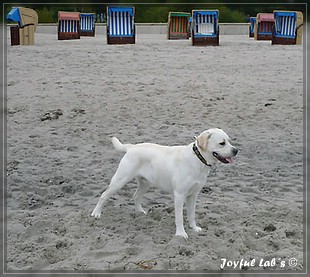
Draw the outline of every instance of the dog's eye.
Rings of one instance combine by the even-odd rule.
[[[218,144],[222,145],[220,146],[223,146],[227,143],[224,141]]]

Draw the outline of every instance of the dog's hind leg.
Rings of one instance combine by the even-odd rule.
[[[130,164],[128,160],[124,157],[121,161],[117,170],[113,177],[107,190],[102,193],[98,202],[96,206],[91,215],[92,216],[96,216],[94,217],[99,218],[101,214],[102,207],[105,201],[111,197],[111,196],[117,192],[135,177],[135,173],[136,165],[132,163]]]
[[[148,190],[149,186],[146,180],[141,177],[136,177],[137,182],[138,186],[138,187],[134,195],[135,205],[137,211],[146,214],[146,212],[142,207],[141,202],[142,204],[142,198],[146,191]]]

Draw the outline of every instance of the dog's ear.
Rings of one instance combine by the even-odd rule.
[[[202,151],[205,151],[207,147],[208,141],[211,136],[211,133],[204,133],[200,134],[196,139],[199,147]]]

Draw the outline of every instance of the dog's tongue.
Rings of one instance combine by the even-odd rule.
[[[229,162],[227,163],[231,163],[231,164],[235,162],[232,158],[224,158]]]

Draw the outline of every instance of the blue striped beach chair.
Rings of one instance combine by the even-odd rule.
[[[58,40],[79,39],[80,39],[80,13],[78,12],[65,12],[59,11],[58,14]]]
[[[215,46],[219,45],[219,10],[193,10],[192,13],[192,45],[203,46],[207,45],[211,45]]]
[[[107,44],[135,44],[135,34],[134,11],[134,7],[107,7]]]
[[[93,13],[80,13],[80,24],[81,30],[80,35],[83,36],[95,36],[95,14]]]
[[[254,37],[254,30],[256,21],[256,17],[250,17],[250,21],[249,32],[249,37]]]
[[[272,35],[274,24],[274,17],[273,13],[258,13],[255,25],[254,34],[254,38],[257,40],[270,40],[272,39]]]
[[[302,44],[303,22],[303,13],[299,11],[274,11],[275,25],[274,30],[272,36],[272,44]]]

